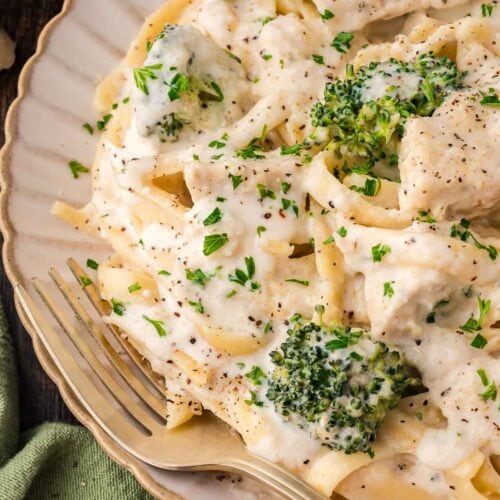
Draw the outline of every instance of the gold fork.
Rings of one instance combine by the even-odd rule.
[[[286,498],[318,500],[325,498],[301,479],[284,469],[248,452],[238,434],[222,421],[207,412],[174,430],[166,429],[166,405],[163,378],[153,372],[148,364],[120,333],[119,329],[111,325],[99,325],[85,308],[80,298],[57,270],[52,268],[48,273],[83,328],[83,335],[40,279],[33,279],[34,287],[62,329],[79,351],[86,363],[78,362],[61,335],[55,331],[23,286],[15,285],[16,294],[25,312],[60,372],[83,405],[108,434],[132,455],[149,464],[160,468],[174,470],[222,470],[246,474],[264,483]],[[85,294],[101,317],[109,315],[110,305],[101,299],[95,286],[85,272],[74,259],[68,259],[68,266],[81,286],[83,280]],[[132,363],[127,362],[118,352],[124,350]]]

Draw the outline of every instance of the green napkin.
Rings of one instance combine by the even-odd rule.
[[[13,349],[3,309],[0,303],[0,500],[35,499],[87,500],[102,499],[108,500],[145,499],[151,498],[141,487],[130,473],[119,466],[106,456],[96,443],[92,436],[85,428],[59,423],[46,423],[25,433],[19,433],[18,388]]]

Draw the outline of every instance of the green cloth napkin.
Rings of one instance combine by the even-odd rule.
[[[19,432],[18,388],[13,349],[3,309],[0,303],[0,500],[36,499],[87,500],[106,500],[147,499],[151,498],[141,487],[130,473],[116,464],[104,454],[91,435],[85,428],[59,423],[46,423],[24,433]]]

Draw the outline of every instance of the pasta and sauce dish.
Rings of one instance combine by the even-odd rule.
[[[171,0],[148,18],[121,65],[100,83],[95,99],[102,116],[96,127],[85,123],[88,133],[102,133],[92,171],[93,199],[81,210],[57,201],[52,211],[75,227],[109,241],[115,253],[107,262],[90,262],[103,298],[113,306],[109,319],[166,380],[168,429],[174,429],[208,409],[236,429],[252,452],[290,468],[324,494],[366,499],[405,498],[497,498],[500,494],[500,364],[500,36],[500,3],[453,0]],[[74,177],[86,174],[87,168],[76,161],[69,163]]]

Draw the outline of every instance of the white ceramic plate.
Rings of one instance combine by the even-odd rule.
[[[118,63],[146,17],[161,4],[164,0],[66,0],[62,13],[49,24],[41,35],[37,53],[27,64],[20,81],[20,96],[10,110],[6,125],[7,142],[1,157],[1,227],[5,240],[3,256],[6,269],[12,284],[21,283],[31,290],[30,279],[35,276],[43,277],[51,266],[64,270],[66,258],[73,256],[82,263],[89,257],[101,259],[109,253],[109,248],[103,243],[78,232],[50,215],[51,204],[58,198],[76,206],[83,205],[90,196],[90,174],[73,180],[67,163],[74,158],[85,164],[92,163],[97,135],[91,137],[82,127],[82,123],[96,121],[91,105],[96,83]],[[156,497],[173,498],[180,495],[191,500],[268,498],[269,494],[253,481],[212,473],[178,473],[159,470],[137,460],[114,443],[100,428],[71,392],[18,306],[22,321],[32,336],[35,349],[42,365],[58,386],[65,401],[77,418],[90,429],[103,449],[116,461],[133,472],[142,485]],[[69,341],[68,350],[79,356]]]

